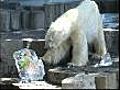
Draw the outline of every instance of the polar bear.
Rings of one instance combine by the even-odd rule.
[[[66,53],[69,51],[71,45],[73,47],[72,52],[72,58],[71,63],[75,64],[73,65],[81,66],[86,65],[86,64],[88,61],[88,46],[94,47],[93,48],[93,53],[103,56],[106,54],[106,47],[103,30],[101,17],[99,11],[97,4],[96,5],[95,1],[87,0],[83,0],[78,6],[74,8],[69,10],[59,17],[53,22],[51,24],[49,28],[45,37],[45,46],[48,50],[42,58],[44,59],[42,60],[48,63],[54,65],[59,63],[62,58],[64,58]]]

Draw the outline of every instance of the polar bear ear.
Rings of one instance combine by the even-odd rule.
[[[54,27],[54,22],[51,22],[50,27],[50,28]]]
[[[55,25],[54,24],[54,22],[51,22],[51,26]]]
[[[51,22],[52,25],[54,22]]]

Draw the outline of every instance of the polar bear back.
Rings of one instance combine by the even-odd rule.
[[[75,8],[69,10],[62,15],[58,18],[56,19],[55,23],[52,24],[51,27],[53,26],[54,28],[58,28],[54,30],[60,31],[64,29],[66,31],[70,30],[72,28],[71,32],[74,31],[76,30],[74,29],[79,30],[79,28],[81,32],[82,31],[85,33],[88,43],[92,42],[94,38],[95,37],[96,37],[99,31],[98,30],[97,31],[98,27],[102,27],[102,22],[100,16],[100,15],[97,4],[96,5],[95,1],[86,0],[82,2],[81,1],[80,5],[79,5]],[[53,30],[52,28],[51,30]]]

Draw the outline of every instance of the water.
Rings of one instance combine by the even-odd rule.
[[[106,28],[118,29],[119,27],[119,13],[103,13],[105,14],[101,14],[101,15],[103,22],[103,27]]]

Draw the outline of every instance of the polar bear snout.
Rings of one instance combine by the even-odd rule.
[[[45,49],[52,49],[54,47],[50,45],[52,44],[45,42],[44,50]]]

